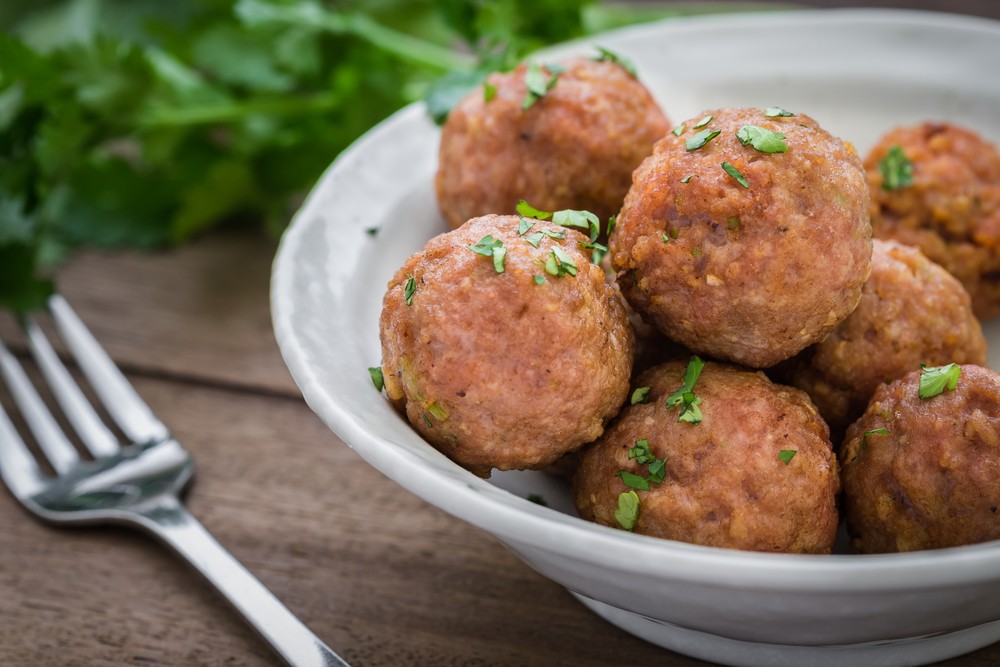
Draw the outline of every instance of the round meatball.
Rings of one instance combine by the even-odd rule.
[[[626,406],[604,435],[585,450],[574,480],[574,502],[581,516],[604,525],[629,528],[619,509],[620,496],[634,491],[638,499],[638,512],[632,529],[638,533],[716,547],[773,552],[830,553],[838,525],[836,498],[839,487],[838,469],[825,424],[806,395],[797,389],[774,384],[763,374],[713,362],[706,363],[693,388],[693,401],[702,414],[700,424],[680,420],[685,403],[670,408],[668,398],[683,386],[687,362],[668,362],[642,373],[637,386],[650,386],[647,402]],[[662,481],[656,481],[657,461],[666,462]],[[646,479],[648,490],[639,489],[630,475]]]
[[[921,371],[915,371],[877,390],[863,416],[850,427],[841,455],[846,519],[855,549],[863,553],[898,552],[940,548],[1000,539],[1000,374],[976,365],[963,365],[956,388],[923,400],[918,395]]]
[[[878,385],[901,377],[920,365],[936,366],[953,362],[985,365],[987,348],[980,324],[973,314],[968,293],[952,275],[925,257],[918,249],[890,241],[875,240],[873,244],[872,271],[857,309],[822,341],[800,354],[790,363],[789,382],[808,393],[836,436],[842,436],[846,427],[861,415]]]
[[[974,132],[953,124],[928,122],[919,125],[896,128],[882,137],[864,161],[872,193],[871,214],[874,236],[893,239],[921,248],[926,255],[957,277],[971,294],[974,313],[981,319],[991,318],[1000,312],[1000,152]]]
[[[470,217],[492,213],[512,213],[521,198],[542,210],[578,209],[591,211],[603,220],[617,212],[629,187],[632,170],[651,152],[655,142],[669,130],[669,123],[648,90],[626,70],[614,63],[582,59],[566,62],[564,71],[542,70],[544,81],[557,77],[553,86],[525,110],[527,64],[505,74],[494,73],[486,81],[496,93],[488,101],[481,86],[465,98],[449,115],[442,132],[436,188],[440,209],[447,223],[454,229]]]
[[[380,320],[383,374],[388,397],[404,407],[409,421],[426,440],[455,461],[479,475],[488,476],[492,468],[509,469],[542,468],[602,434],[606,421],[616,414],[627,396],[635,340],[621,300],[580,244],[588,239],[578,232],[537,221],[528,233],[519,234],[519,217],[490,215],[470,220],[457,230],[436,237],[406,261],[388,284]]]
[[[772,117],[759,109],[718,109],[686,122],[658,142],[654,152],[634,173],[633,182],[610,240],[611,255],[624,296],[652,325],[696,352],[760,368],[773,365],[820,340],[855,308],[870,270],[871,232],[868,217],[868,188],[861,163],[853,149],[824,131],[807,115]]]

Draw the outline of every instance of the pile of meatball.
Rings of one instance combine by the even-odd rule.
[[[672,124],[627,61],[603,49],[594,56],[549,64],[531,63],[489,77],[452,110],[442,130],[436,191],[442,216],[451,229],[411,256],[387,285],[380,322],[384,390],[424,439],[453,461],[483,477],[495,469],[557,469],[571,475],[574,502],[581,517],[617,529],[709,546],[771,552],[830,553],[843,518],[856,551],[863,553],[930,549],[1000,539],[1000,375],[986,368],[986,345],[980,323],[1000,313],[1000,152],[985,139],[950,121],[892,129],[863,157],[799,109],[719,107]]]

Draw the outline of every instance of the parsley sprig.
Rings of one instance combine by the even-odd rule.
[[[705,364],[699,356],[693,355],[686,368],[682,386],[666,399],[666,407],[670,409],[677,407],[681,408],[677,420],[695,425],[699,424],[703,418],[699,406],[702,402],[701,398],[694,394],[694,388]]]
[[[920,399],[928,399],[939,395],[947,391],[951,391],[956,388],[961,376],[961,367],[953,362],[947,365],[936,367],[928,367],[921,365],[921,373],[919,378],[918,395]]]

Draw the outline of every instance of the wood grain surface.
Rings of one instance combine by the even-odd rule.
[[[658,665],[690,667],[707,663],[668,652],[625,634],[587,611],[561,588],[532,571],[493,538],[421,501],[378,473],[333,435],[304,404],[279,355],[270,326],[268,282],[275,241],[251,234],[224,231],[177,250],[157,255],[83,253],[60,273],[62,291],[154,409],[195,456],[199,472],[186,500],[190,509],[220,541],[309,626],[355,667],[426,665]],[[187,566],[145,535],[114,528],[54,529],[36,522],[7,494],[0,491],[0,666],[276,665],[280,663],[233,611]],[[947,9],[1000,18],[997,2],[882,3],[887,5]],[[941,664],[951,667],[986,667],[1000,664],[1000,644]],[[0,317],[0,332],[11,333],[14,323]]]

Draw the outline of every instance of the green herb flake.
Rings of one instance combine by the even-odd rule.
[[[578,269],[571,257],[559,246],[554,246],[552,249],[545,262],[545,269],[548,274],[558,277],[564,275],[576,276]]]
[[[614,513],[616,519],[622,528],[629,531],[633,530],[637,521],[639,512],[639,497],[633,489],[620,494],[618,498],[618,507]]]
[[[637,72],[633,63],[629,60],[603,47],[597,46],[599,52],[599,56],[594,58],[597,62],[604,61],[610,62],[617,65],[633,78],[637,78]]]
[[[526,94],[522,104],[522,110],[528,110],[541,99],[556,85],[561,69],[550,66],[544,68],[536,63],[529,63],[525,75]]]
[[[466,248],[475,253],[492,258],[496,273],[503,273],[505,270],[505,265],[506,248],[504,248],[502,240],[496,239],[491,235],[487,235],[474,245],[467,245]]]
[[[672,134],[678,137],[682,135],[686,129],[686,124],[682,123],[682,124],[674,127],[671,131]]]
[[[622,480],[625,485],[631,488],[644,491],[649,491],[649,481],[644,477],[621,469],[617,474]]]
[[[694,387],[705,365],[704,361],[695,354],[690,360],[686,368],[682,386],[667,398],[665,406],[669,409],[680,406],[681,410],[677,420],[693,424],[699,424],[703,418],[700,410],[701,398],[694,395]]]
[[[602,244],[594,242],[593,243],[587,242],[579,242],[579,244],[582,248],[591,250],[591,260],[593,264],[600,265],[608,251],[608,248]]]
[[[739,183],[743,188],[749,188],[749,183],[745,176],[734,166],[730,162],[725,161],[721,163],[722,169]]]
[[[537,222],[533,220],[530,221],[521,214],[519,217],[518,235],[522,236],[528,232]]]
[[[764,109],[764,113],[765,117],[771,118],[786,117],[793,117],[797,115],[780,107],[772,106]]]
[[[779,450],[778,458],[787,466],[797,453],[797,450]]]
[[[944,366],[936,367],[928,367],[921,365],[921,374],[919,380],[918,395],[920,399],[928,399],[956,388],[961,375],[961,367],[953,362]]]
[[[496,273],[504,273],[505,269],[505,260],[507,249],[501,245],[493,249],[493,254],[492,254],[494,266]]]
[[[888,150],[885,156],[879,161],[877,166],[883,177],[881,188],[890,192],[913,184],[913,164],[903,151],[899,145],[892,145]]]
[[[547,229],[542,229],[540,233],[551,238],[555,239],[562,240],[566,238],[565,230],[560,229],[556,229],[546,228]]]
[[[665,479],[666,469],[666,459],[655,459],[650,462],[647,469],[648,471],[648,481],[654,483],[661,483]]]
[[[404,285],[404,297],[406,305],[410,306],[416,290],[416,284],[414,276],[411,274],[407,274],[407,279]]]
[[[607,234],[610,238],[610,236],[614,229],[617,221],[615,215],[611,215],[608,220],[606,230],[607,230]]]
[[[433,424],[427,414],[422,414],[422,419],[427,428],[433,428]]]
[[[721,130],[705,129],[688,139],[685,143],[685,148],[688,152],[702,148],[705,145],[720,134],[721,134]]]
[[[492,100],[496,97],[497,91],[496,87],[492,84],[488,82],[483,82],[483,98],[486,103]]]
[[[713,119],[713,115],[707,115],[693,125],[693,129],[698,129],[707,126]]]
[[[635,441],[633,446],[628,449],[627,453],[630,460],[634,460],[641,465],[650,463],[656,460],[649,447],[649,443],[647,439],[640,439]]]
[[[545,236],[542,232],[537,232],[530,234],[523,237],[524,241],[536,248],[538,247],[540,242]]]
[[[645,387],[638,387],[632,392],[630,400],[630,405],[642,404],[647,402],[652,387],[647,386]]]
[[[670,237],[666,232],[661,233],[662,242],[666,244],[670,242]]]
[[[527,202],[523,199],[518,201],[516,208],[516,212],[523,216],[539,220],[547,220],[552,217],[553,213],[551,212],[539,210]]]
[[[368,372],[375,387],[380,393],[384,387],[384,376],[381,367],[369,367]]]
[[[690,182],[692,178],[696,176],[695,174],[690,174],[680,179],[680,183],[686,184]]]
[[[546,278],[544,276],[540,275],[533,275],[533,279],[534,281],[537,285],[541,285],[545,283],[546,282]]]
[[[600,233],[600,221],[598,217],[590,211],[565,209],[565,210],[555,211],[552,215],[552,220],[555,224],[566,227],[571,227],[580,228],[587,231],[591,242],[595,241],[598,237]]]
[[[787,152],[788,146],[785,142],[786,135],[757,126],[751,125],[745,125],[736,132],[736,136],[743,146],[749,145],[761,152],[770,154]]]
[[[861,447],[862,450],[867,449],[867,440],[869,436],[876,435],[887,435],[891,432],[885,428],[877,428],[875,429],[871,429],[866,431],[862,434]]]

